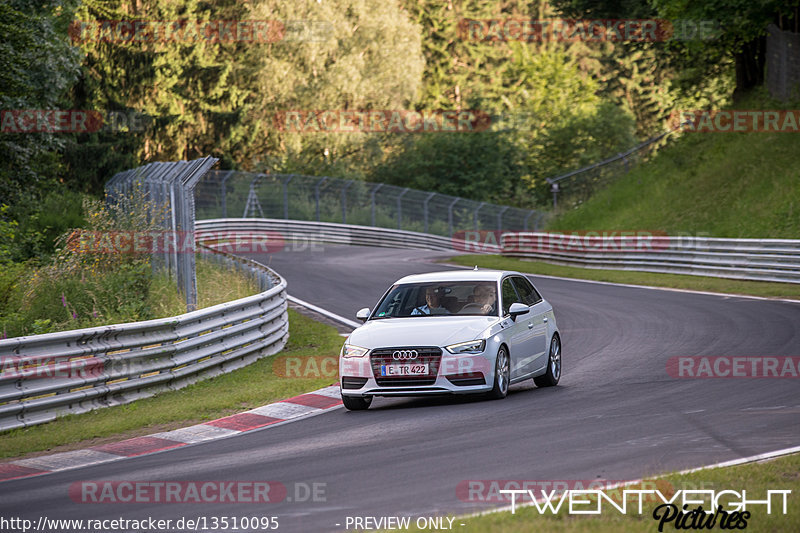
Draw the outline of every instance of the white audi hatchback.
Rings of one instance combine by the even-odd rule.
[[[365,323],[350,334],[340,352],[339,369],[342,400],[348,410],[363,410],[369,407],[374,396],[417,396],[435,394],[465,394],[486,393],[493,398],[505,398],[509,385],[532,378],[539,387],[556,386],[561,376],[561,341],[552,306],[544,299],[526,277],[516,271],[477,270],[438,272],[404,277],[389,288],[372,311],[368,307],[358,311],[357,318]]]

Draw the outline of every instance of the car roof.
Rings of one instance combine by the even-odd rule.
[[[517,272],[486,269],[478,270],[465,270],[434,272],[421,274],[411,275],[399,279],[395,284],[423,283],[434,282],[475,281],[498,281],[506,275],[522,275]]]

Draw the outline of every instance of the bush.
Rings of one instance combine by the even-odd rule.
[[[513,205],[525,204],[524,199],[518,193],[523,184],[523,178],[528,171],[524,163],[524,153],[505,134],[494,132],[475,133],[438,133],[412,135],[401,150],[388,159],[387,163],[378,168],[372,178],[375,181],[482,201]]]
[[[137,255],[114,252],[88,252],[74,245],[81,230],[71,230],[56,239],[52,258],[45,266],[31,269],[31,264],[15,264],[10,268],[4,268],[0,281],[0,334],[8,337],[148,319],[154,315],[148,298],[153,278],[149,255]],[[145,231],[155,230],[155,224],[147,215],[149,208],[140,193],[136,193],[121,203],[108,207],[96,200],[83,199],[86,231],[105,232],[134,229]]]

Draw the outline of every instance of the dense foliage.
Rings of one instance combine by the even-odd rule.
[[[1,262],[52,254],[54,236],[81,223],[81,194],[100,195],[104,181],[116,172],[147,161],[219,156],[224,168],[337,176],[392,183],[523,206],[539,205],[547,197],[545,178],[603,158],[665,129],[672,110],[725,106],[736,88],[746,88],[764,79],[760,44],[767,22],[792,20],[798,14],[788,0],[689,2],[682,0],[446,0],[223,0],[218,2],[151,0],[7,0],[0,5],[0,110],[90,110],[105,118],[102,128],[78,132],[0,132],[0,204]],[[473,38],[464,32],[464,20],[510,19],[543,20],[558,18],[647,18],[716,20],[715,33],[700,39],[657,42],[520,41]],[[474,133],[310,132],[284,131],[275,118],[286,111],[461,110],[479,110],[492,118],[491,128]],[[274,37],[263,41],[198,39],[124,39],[112,31],[83,35],[80,23],[103,21],[265,21],[277,24]]]

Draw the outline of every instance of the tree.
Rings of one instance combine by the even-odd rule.
[[[705,73],[692,78],[697,84],[719,70],[714,67],[722,60],[723,64],[732,64],[735,69],[736,93],[741,92],[763,83],[765,60],[765,38],[767,24],[783,16],[797,16],[796,0],[709,0],[700,2],[685,0],[651,0],[647,2],[627,0],[553,0],[553,4],[564,16],[582,18],[612,18],[637,19],[641,18],[664,19],[675,22],[688,21],[698,24],[702,21],[713,22],[716,32],[693,41],[665,43],[664,49],[683,67],[701,64]]]
[[[32,202],[46,189],[55,186],[55,177],[60,167],[59,154],[68,139],[66,135],[53,132],[15,132],[15,128],[8,121],[15,110],[42,110],[63,108],[67,104],[65,97],[68,89],[77,77],[79,57],[66,40],[66,28],[71,16],[70,3],[58,1],[9,0],[0,4],[0,31],[4,37],[0,44],[0,108],[6,121],[0,135],[0,203],[12,205],[25,201]]]
[[[420,29],[394,1],[376,0],[339,0],[332,2],[269,0],[254,4],[250,16],[255,19],[274,18],[287,21],[286,39],[246,50],[239,76],[247,89],[242,132],[244,141],[238,145],[235,157],[245,167],[266,170],[299,171],[329,175],[362,174],[382,157],[383,149],[396,141],[397,136],[372,133],[296,133],[281,131],[274,122],[277,115],[288,110],[315,111],[329,110],[408,109],[416,100],[421,86],[424,63],[421,50]]]
[[[530,204],[524,195],[517,194],[523,186],[523,178],[526,173],[525,155],[515,143],[509,141],[507,134],[491,132],[455,133],[441,132],[406,136],[402,151],[398,149],[374,174],[383,182],[477,200],[526,206]]]

